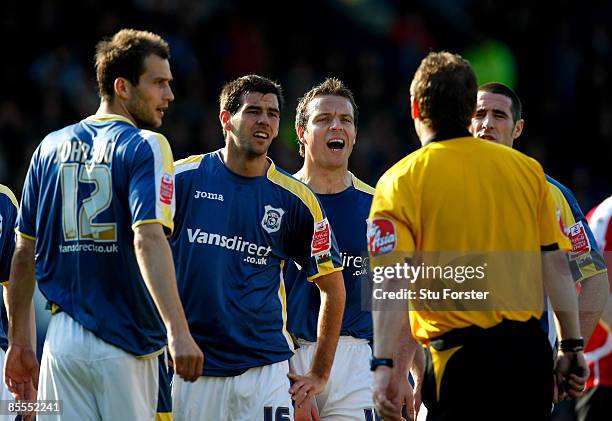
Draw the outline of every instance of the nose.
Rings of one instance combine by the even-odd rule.
[[[168,85],[165,90],[164,95],[166,100],[170,102],[174,100],[174,97],[173,92],[170,86]]]
[[[484,129],[491,128],[493,128],[492,119],[490,115],[488,114],[484,116],[484,117],[481,124]]]
[[[331,122],[330,129],[331,130],[340,130],[342,129],[342,125],[339,117],[334,117]]]
[[[257,119],[257,124],[264,125],[270,125],[270,121],[268,116],[266,112],[260,112]]]

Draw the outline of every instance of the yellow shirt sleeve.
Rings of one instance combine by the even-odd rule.
[[[414,210],[414,198],[409,188],[402,188],[400,180],[386,173],[377,184],[370,212],[368,224],[368,247],[371,257],[381,256],[393,252],[412,253],[416,247],[416,240],[414,234],[414,223],[412,218]]]
[[[540,246],[549,246],[557,244],[560,249],[567,250],[571,250],[571,243],[563,231],[562,225],[563,221],[562,209],[556,205],[551,189],[546,181],[542,171],[541,176],[541,188],[543,193],[541,202],[539,219],[540,223]],[[563,201],[567,204],[563,197]],[[571,209],[569,213],[571,216]]]

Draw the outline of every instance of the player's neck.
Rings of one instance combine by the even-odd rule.
[[[312,190],[319,194],[330,194],[342,192],[352,185],[352,179],[351,175],[345,167],[331,169],[323,168],[305,163],[303,167],[294,176],[307,184]]]
[[[246,177],[256,177],[265,175],[270,166],[270,160],[268,159],[266,154],[255,156],[247,156],[236,151],[229,151],[227,144],[221,151],[221,156],[226,167],[236,174]]]
[[[436,132],[432,128],[426,124],[421,120],[417,118],[414,121],[415,130],[420,141],[422,146],[423,147],[430,143],[431,140],[434,136]]]
[[[125,106],[119,101],[110,102],[108,101],[102,101],[96,113],[97,114],[113,114],[122,116],[128,119],[137,127],[138,127],[136,122]]]

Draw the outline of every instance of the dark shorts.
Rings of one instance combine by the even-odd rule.
[[[505,321],[489,329],[482,329],[475,326],[451,331],[431,343],[426,356],[426,369],[422,395],[428,411],[427,421],[456,420],[550,420],[553,385],[553,362],[552,351],[546,335],[541,328],[537,319],[531,319],[525,322]],[[438,398],[431,352],[435,353],[455,347],[462,346],[449,359],[442,376]]]

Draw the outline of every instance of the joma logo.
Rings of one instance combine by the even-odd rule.
[[[196,199],[209,199],[213,200],[224,201],[223,195],[222,194],[206,192],[204,191],[196,191],[194,197]]]

